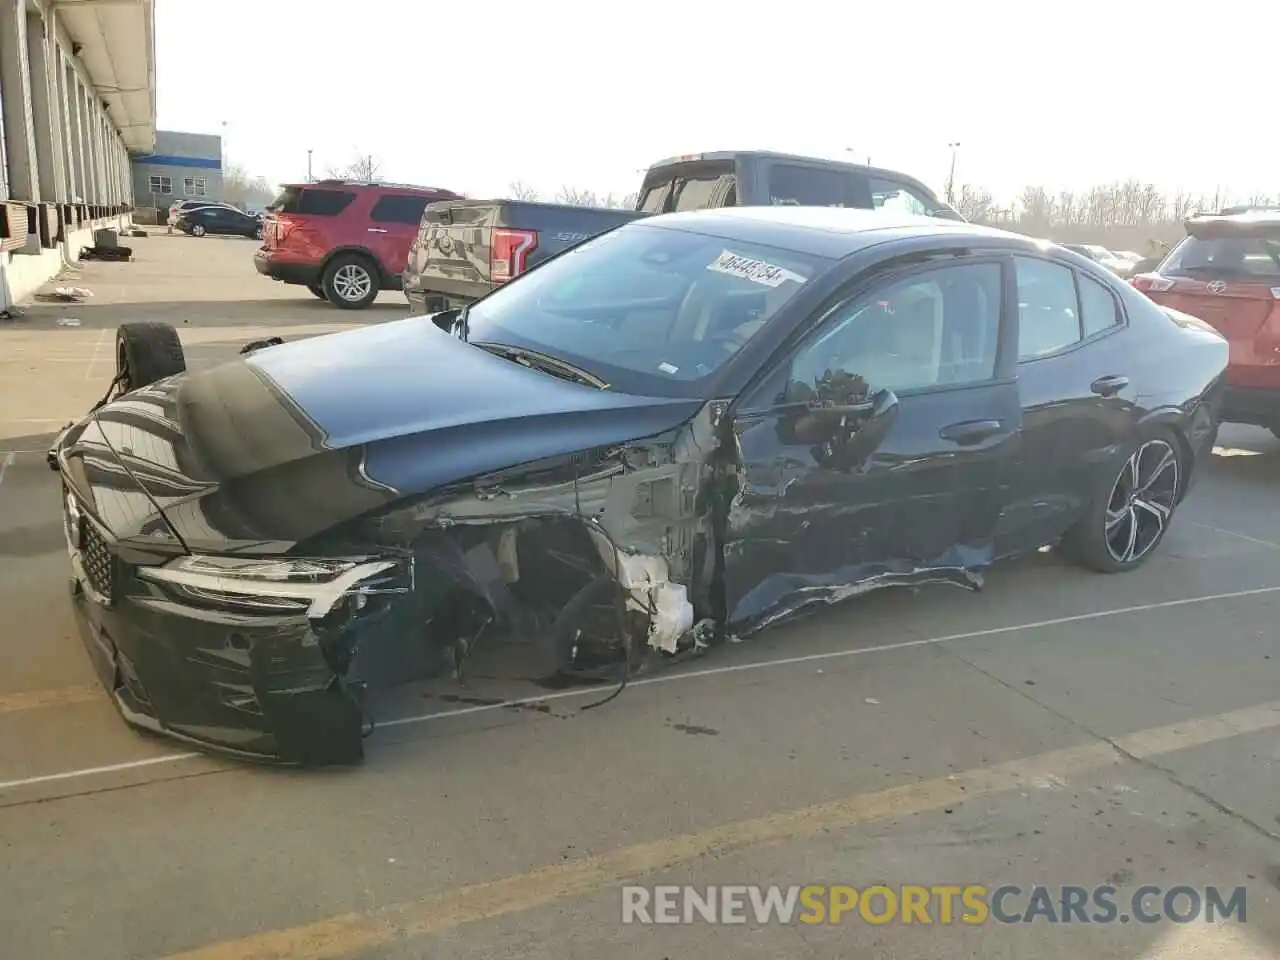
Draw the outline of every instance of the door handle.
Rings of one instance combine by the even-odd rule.
[[[1091,385],[1091,392],[1103,397],[1113,396],[1129,386],[1129,379],[1123,376],[1115,375],[1108,375],[1095,380]]]
[[[383,234],[387,233],[387,229],[375,228],[368,228],[366,232],[372,233],[376,233]]]
[[[974,420],[952,424],[941,428],[938,435],[941,439],[953,442],[961,446],[968,446],[977,444],[988,438],[998,434],[1003,430],[1003,422],[998,420]]]

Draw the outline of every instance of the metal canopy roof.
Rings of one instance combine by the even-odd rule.
[[[156,78],[154,0],[42,0],[47,15],[52,15],[74,45],[79,47],[78,56],[96,89],[97,96],[106,103],[109,116],[120,132],[126,146],[131,152],[149,152],[154,148],[156,137]]]

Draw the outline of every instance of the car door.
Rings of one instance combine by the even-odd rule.
[[[199,212],[207,231],[212,234],[226,234],[234,231],[231,217],[226,209],[218,207],[208,207]]]
[[[1014,256],[1017,296],[1018,357],[1017,374],[1023,417],[1023,460],[1016,489],[1001,524],[1000,551],[1002,555],[1031,549],[1058,539],[1085,510],[1101,465],[1109,462],[1133,432],[1136,385],[1131,383],[1133,358],[1110,339],[1122,330],[1125,320],[1121,304],[1106,282],[1063,262],[1036,255]]]
[[[370,212],[370,221],[367,227],[367,245],[375,254],[387,275],[400,278],[405,270],[410,248],[417,235],[428,198],[422,195],[400,194],[384,194],[375,201]]]
[[[730,623],[760,625],[804,602],[834,599],[870,586],[932,579],[967,580],[967,570],[985,565],[993,557],[993,538],[1007,497],[1019,442],[1020,412],[1013,362],[1012,269],[1008,256],[968,257],[963,263],[927,264],[848,291],[850,296],[826,313],[796,347],[777,360],[731,408],[740,457],[740,484],[724,530],[726,610]]]

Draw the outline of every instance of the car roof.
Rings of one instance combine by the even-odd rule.
[[[753,207],[743,206],[665,214],[643,219],[639,223],[775,246],[814,256],[839,259],[876,244],[892,240],[926,236],[954,239],[1023,241],[1028,246],[1036,244],[1029,237],[971,223],[898,213],[892,211],[831,207],[767,206]]]
[[[904,180],[923,186],[923,182],[917,178],[900,170],[847,161],[765,150],[724,150],[668,157],[651,164],[646,171],[646,175],[663,167],[700,162],[720,162],[746,158],[783,162],[803,163],[858,170],[870,174],[882,174],[889,178]]]
[[[1196,226],[1236,227],[1248,229],[1254,227],[1263,228],[1280,227],[1280,209],[1258,208],[1240,212],[1220,214],[1198,214],[1187,218],[1184,224],[1189,230]]]
[[[455,192],[444,188],[379,181],[364,181],[335,178],[330,178],[312,182],[282,184],[282,189],[328,188],[340,187],[350,189],[377,189],[395,192],[406,192],[418,194],[437,194],[449,197],[459,197]]]

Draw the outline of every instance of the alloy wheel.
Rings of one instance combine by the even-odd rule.
[[[194,236],[200,237],[204,236],[206,232],[206,228],[202,225],[197,224],[192,228],[192,232]]]
[[[1176,503],[1179,486],[1179,466],[1177,453],[1167,441],[1158,439],[1145,442],[1127,460],[1113,486],[1105,515],[1104,539],[1108,553],[1115,562],[1127,565],[1136,563],[1148,553],[1162,537]]]
[[[367,269],[357,264],[350,263],[342,265],[334,274],[332,284],[335,293],[342,299],[349,302],[357,302],[365,298],[369,293],[372,287],[372,277]]]

